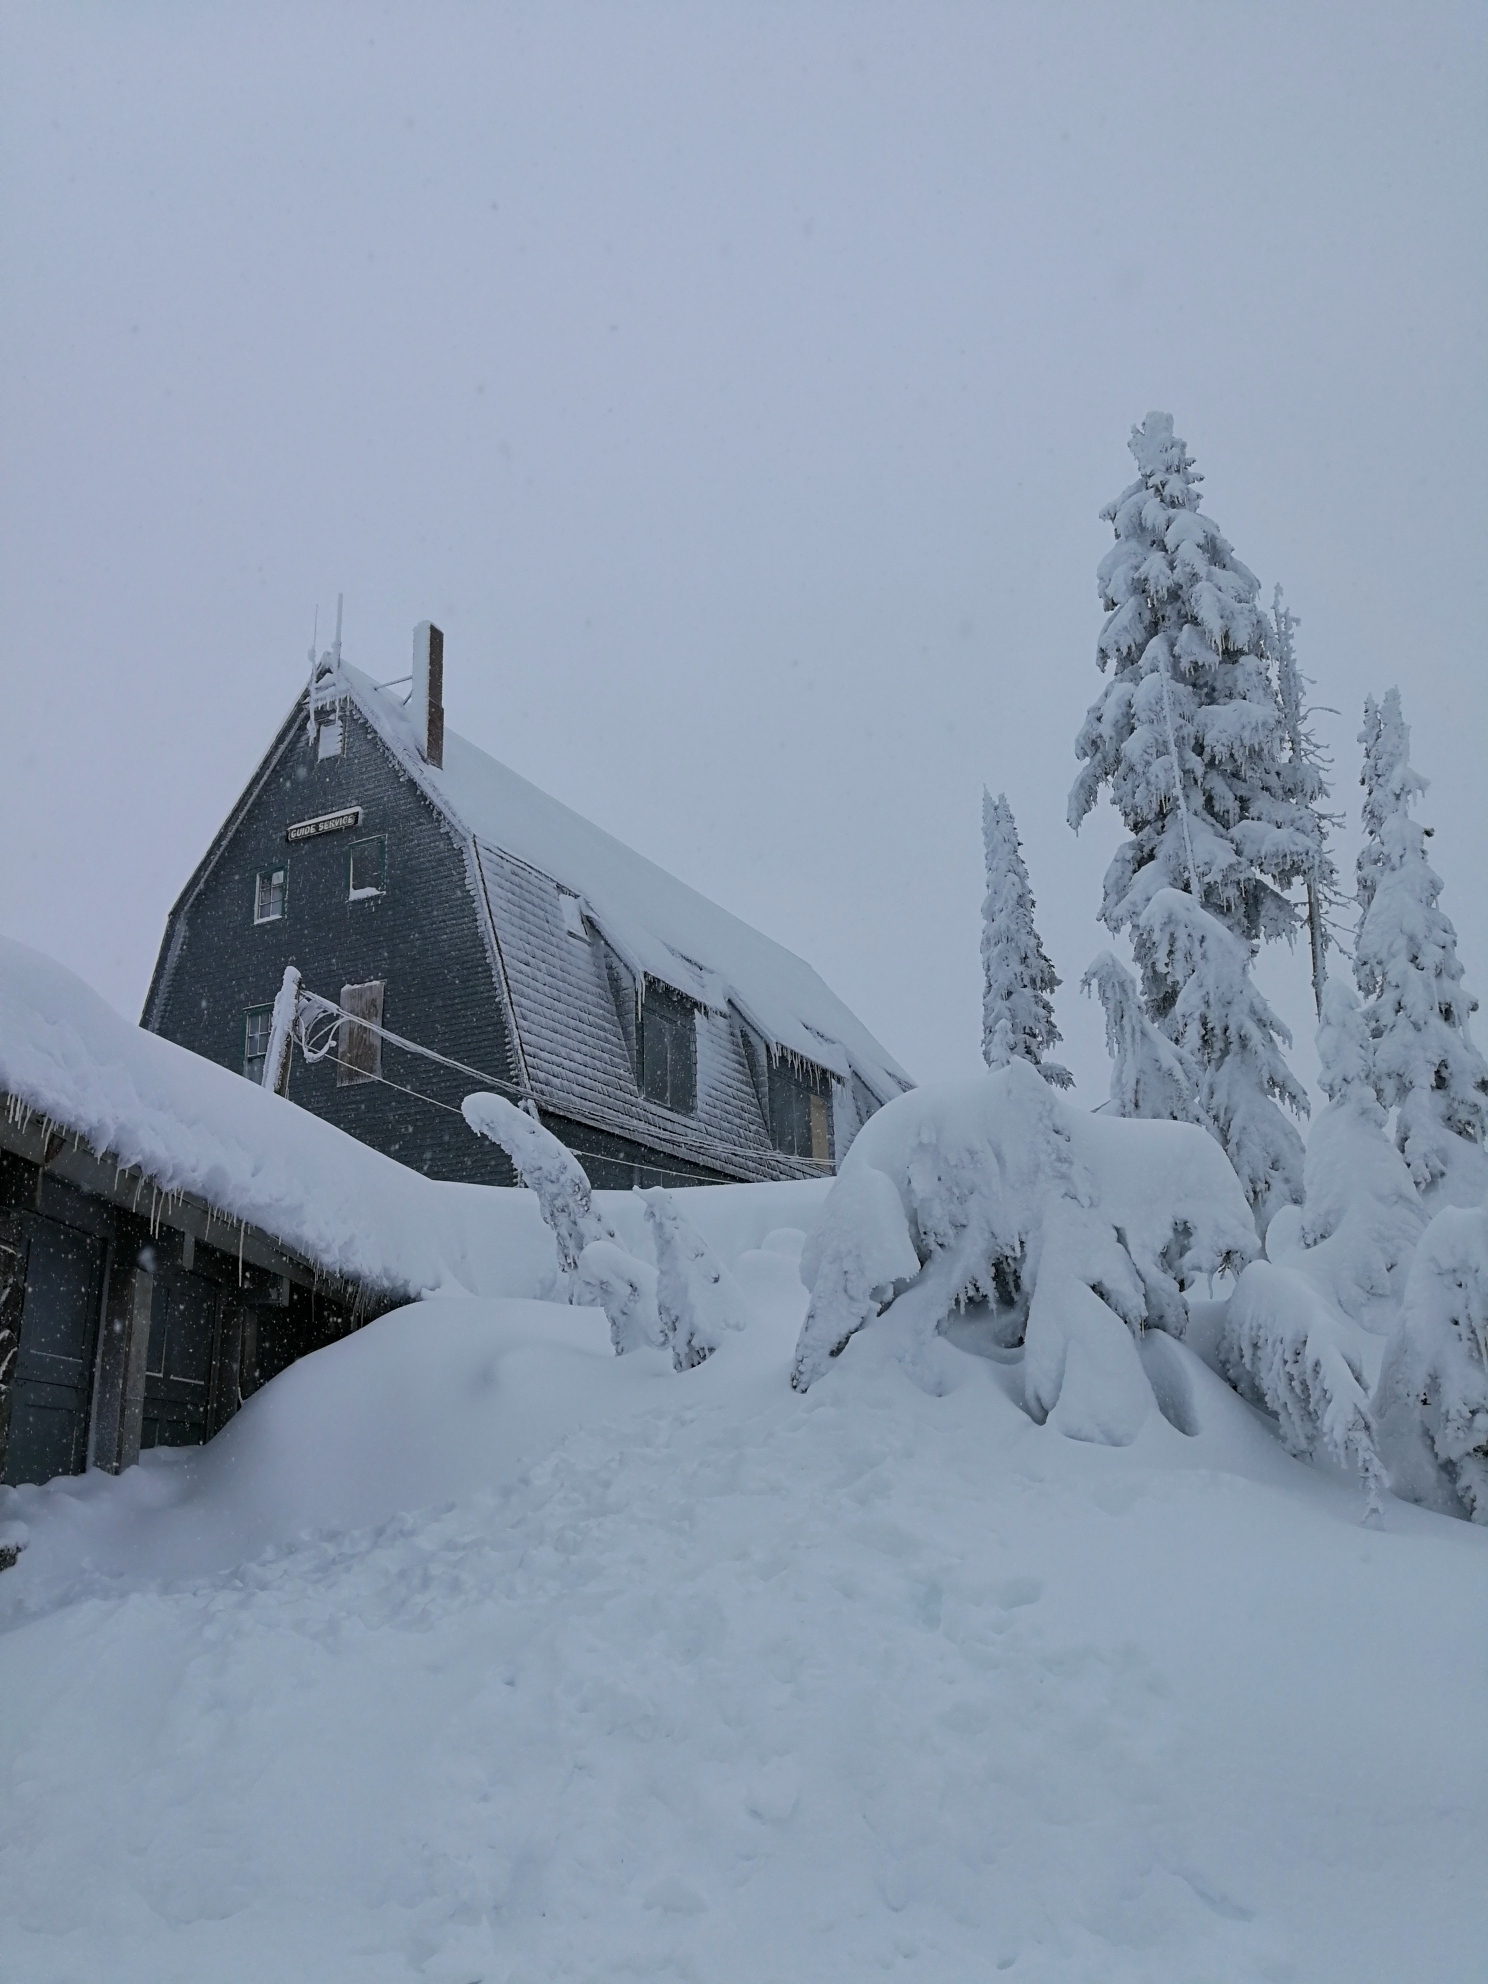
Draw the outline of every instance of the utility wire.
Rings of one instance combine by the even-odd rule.
[[[372,1081],[465,1119],[461,1108],[395,1081],[380,1072],[374,1072],[336,1055],[328,1055],[323,1051],[316,1056],[317,1060],[329,1059],[332,1065],[354,1074],[358,1081]],[[762,1159],[791,1156],[786,1153],[750,1149],[740,1146],[720,1144],[712,1147],[725,1157],[732,1156],[756,1166]],[[665,1165],[646,1165],[640,1159],[628,1160],[613,1153],[603,1153],[565,1144],[576,1156],[602,1163],[622,1164],[630,1162],[644,1169],[665,1170]],[[415,1048],[427,1058],[485,1080],[489,1078],[429,1049]],[[831,1175],[830,1161],[796,1156],[795,1161],[819,1167],[817,1175]],[[364,1025],[400,1045],[408,1045],[397,1037],[351,1015],[341,1014],[357,1025]],[[685,1150],[679,1155],[683,1162],[691,1161],[701,1164],[707,1161],[701,1154]],[[776,1179],[757,1182],[796,1182],[789,1179]],[[302,1050],[306,1043],[301,1039]]]

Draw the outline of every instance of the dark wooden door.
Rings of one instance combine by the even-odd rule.
[[[217,1358],[222,1292],[214,1282],[179,1268],[156,1278],[152,1301],[141,1444],[145,1448],[202,1444],[209,1436],[213,1373]]]
[[[86,1466],[91,1386],[98,1335],[105,1256],[103,1239],[39,1216],[25,1216],[26,1266],[4,1478],[7,1483],[42,1482],[60,1474],[81,1473]]]

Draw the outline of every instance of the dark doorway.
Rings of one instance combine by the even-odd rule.
[[[23,1218],[26,1249],[25,1288],[4,1480],[9,1484],[43,1482],[59,1474],[77,1474],[86,1468],[91,1385],[100,1314],[106,1248],[102,1239],[36,1215]]]
[[[213,1370],[217,1354],[223,1291],[213,1282],[182,1269],[172,1269],[156,1277],[152,1301],[140,1448],[201,1444],[209,1437]]]

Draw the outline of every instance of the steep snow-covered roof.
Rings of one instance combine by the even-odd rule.
[[[431,767],[422,757],[403,701],[343,661],[340,680],[396,757],[449,818],[478,842],[517,858],[579,896],[591,921],[632,970],[668,985],[715,1012],[731,1005],[772,1044],[845,1078],[854,1070],[882,1101],[910,1086],[910,1078],[808,964],[533,785],[448,728],[444,734],[444,768]]]

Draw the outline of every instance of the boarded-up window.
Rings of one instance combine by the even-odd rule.
[[[377,1078],[381,1073],[381,1028],[385,981],[370,981],[362,984],[342,986],[340,1003],[344,1016],[339,1025],[338,1053],[338,1085],[347,1085]]]

